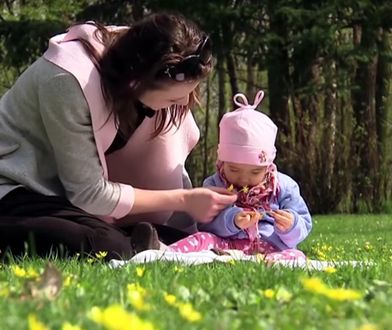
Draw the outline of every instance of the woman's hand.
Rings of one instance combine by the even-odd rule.
[[[268,214],[272,216],[275,220],[275,225],[277,229],[283,232],[287,231],[292,228],[292,227],[294,223],[294,215],[291,213],[285,210],[278,210],[268,211]]]
[[[229,192],[225,188],[212,187],[207,188],[195,188],[187,190],[184,199],[184,210],[197,221],[201,223],[208,223],[222,211],[226,207],[233,204],[237,199],[237,195]]]

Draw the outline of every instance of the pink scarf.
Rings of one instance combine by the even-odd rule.
[[[239,187],[231,184],[226,177],[223,170],[223,162],[218,160],[217,165],[218,172],[221,179],[225,184],[226,188],[233,187],[233,191],[237,193],[238,197],[237,201],[235,205],[244,209],[245,210],[257,211],[262,210],[267,211],[271,211],[270,202],[271,198],[276,198],[279,190],[277,179],[277,166],[273,163],[268,166],[264,180],[257,185],[250,187]],[[259,240],[258,224],[253,227],[249,227],[246,231],[251,241]]]

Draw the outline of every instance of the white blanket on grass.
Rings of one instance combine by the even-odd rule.
[[[240,251],[230,250],[228,255],[219,255],[211,251],[207,251],[184,253],[160,250],[147,250],[137,254],[129,260],[120,260],[112,259],[109,263],[110,268],[116,268],[124,266],[128,264],[143,264],[157,261],[172,262],[177,262],[186,265],[195,265],[216,262],[228,262],[239,261],[262,262],[262,259],[256,255],[247,255]],[[370,266],[374,263],[365,261],[331,261],[309,260],[291,260],[293,261],[283,260],[277,261],[271,266],[276,267],[281,266],[291,268],[299,268],[311,270],[324,270],[328,267],[334,267],[349,266],[353,267],[364,266]]]

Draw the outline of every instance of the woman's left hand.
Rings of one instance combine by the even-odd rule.
[[[268,211],[268,214],[272,216],[275,220],[275,225],[279,231],[283,231],[283,232],[287,231],[292,228],[292,227],[294,223],[294,216],[292,213],[285,210],[281,210],[277,209],[278,210]]]

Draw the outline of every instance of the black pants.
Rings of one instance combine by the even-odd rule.
[[[113,225],[106,223],[94,216],[76,207],[63,197],[42,195],[22,188],[18,188],[11,192],[0,200],[0,257],[5,256],[7,251],[14,256],[29,255],[48,256],[53,254],[59,257],[73,256],[77,254],[84,255],[93,255],[100,251],[108,252],[106,259],[118,258],[131,258],[134,253],[131,246],[130,236],[132,232],[133,226],[121,229]],[[160,240],[166,244],[170,244],[186,236],[187,234],[172,228],[156,225]]]

